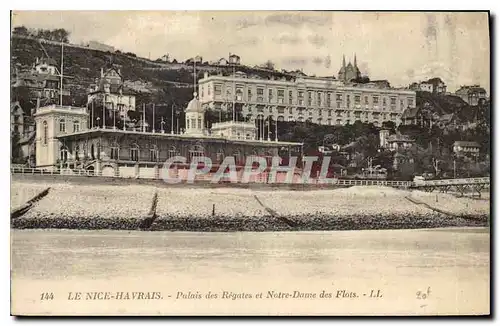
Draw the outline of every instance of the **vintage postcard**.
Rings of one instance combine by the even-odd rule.
[[[11,186],[11,314],[20,316],[89,315],[139,316],[216,315],[285,316],[490,315],[490,138],[490,12],[111,11],[12,11],[11,16]]]

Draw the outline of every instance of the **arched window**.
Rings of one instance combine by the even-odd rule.
[[[64,119],[61,119],[59,122],[59,131],[62,132],[66,132],[66,123]]]
[[[240,163],[241,158],[241,154],[239,150],[236,150],[233,154],[233,155],[235,159],[235,163],[238,164]]]
[[[115,142],[111,145],[110,152],[110,158],[115,160],[119,159],[119,145]]]
[[[201,145],[197,144],[197,145],[192,146],[190,150],[189,151],[189,155],[191,161],[193,157],[200,157],[204,156],[204,149]]]
[[[43,124],[43,145],[47,145],[48,135],[48,126],[47,121],[43,121],[42,126]]]
[[[171,146],[168,152],[168,154],[167,158],[171,158],[177,156],[178,154],[178,152],[175,146]]]
[[[65,146],[62,146],[60,147],[59,158],[61,162],[66,162],[68,157],[68,150]]]
[[[216,159],[218,163],[221,163],[224,159],[224,150],[221,148],[219,148],[216,154]]]
[[[137,144],[133,144],[130,148],[130,159],[133,161],[139,161],[139,146]]]
[[[157,162],[158,160],[158,149],[156,145],[152,145],[150,149],[150,161],[153,162]]]
[[[202,129],[202,125],[201,118],[198,118],[198,129]]]
[[[243,99],[243,93],[241,89],[237,89],[236,92],[236,100],[238,101],[242,101]]]
[[[76,120],[73,123],[73,132],[79,132],[80,130],[80,122]]]

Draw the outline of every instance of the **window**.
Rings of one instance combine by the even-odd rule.
[[[342,101],[342,94],[336,94],[336,100],[338,101]]]
[[[278,109],[278,113],[279,113],[283,114],[285,109],[283,107],[279,107]]]
[[[400,100],[400,109],[403,110],[404,108],[404,100]]]
[[[364,97],[365,103],[366,106],[367,104],[368,106],[369,102],[368,96],[366,96]]]
[[[359,95],[355,95],[355,103],[358,104],[359,104],[361,100],[361,96]]]
[[[74,121],[73,124],[73,132],[79,132],[80,130],[80,125],[79,121]]]
[[[379,101],[379,97],[378,96],[374,96],[373,99],[373,103],[374,105],[378,105]]]
[[[356,119],[360,119],[361,112],[355,112],[355,117]]]
[[[308,92],[308,105],[311,106],[312,104],[312,92]]]
[[[335,107],[340,108],[341,108],[341,102],[337,102],[337,106]]]
[[[219,148],[216,154],[216,160],[219,164],[220,163],[224,160],[224,153],[223,149]]]
[[[293,109],[291,106],[289,109],[289,114],[293,114]]]
[[[283,104],[284,102],[284,90],[278,90],[278,94],[277,95],[278,99],[278,103]]]
[[[313,114],[312,110],[309,110],[309,116],[312,116]]]
[[[175,147],[173,146],[169,148],[167,159],[172,158],[178,155],[178,153]]]
[[[273,112],[273,108],[271,107],[269,107],[269,113],[272,113]]]
[[[43,121],[43,145],[47,145],[48,133],[48,128],[47,121]]]
[[[133,161],[139,161],[139,148],[137,144],[133,144],[130,149],[130,159]]]
[[[190,129],[190,119],[187,119],[186,123],[187,121],[187,125],[186,128],[189,129]]]
[[[412,98],[408,98],[407,102],[408,100],[408,106],[413,107],[413,103],[414,103]]]
[[[341,123],[341,119],[337,119],[336,122],[337,125],[340,125]]]
[[[396,99],[397,98],[393,97],[391,99],[391,105],[396,105]]]
[[[211,94],[211,86],[209,83],[207,91],[207,95],[210,96]]]
[[[273,98],[273,89],[268,89],[268,102],[272,102]]]
[[[66,162],[68,157],[68,150],[65,146],[61,146],[60,149],[59,158],[61,162]]]
[[[217,85],[217,83],[214,87],[215,94],[216,96],[220,96],[222,93],[222,85]]]
[[[200,157],[204,156],[204,148],[200,145],[193,145],[189,151],[189,155],[191,161],[193,157]]]
[[[386,100],[385,96],[382,100],[382,105],[385,106],[386,106]]]
[[[150,150],[150,161],[153,162],[157,162],[158,160],[158,150],[156,146],[157,145],[153,145],[152,149],[151,147]]]
[[[66,124],[64,119],[61,119],[59,123],[59,131],[62,132],[66,132]]]
[[[242,101],[243,99],[243,93],[242,89],[237,89],[236,92],[236,100],[238,101]]]
[[[264,100],[264,89],[262,88],[257,88],[257,102],[263,102]]]
[[[322,116],[322,110],[320,110],[322,109],[318,110],[318,115],[321,116]]]
[[[293,104],[293,91],[290,90],[288,93],[288,102],[289,104]]]
[[[328,116],[331,117],[332,115],[332,110],[330,110],[332,109],[328,110]]]
[[[248,89],[247,94],[247,99],[248,101],[252,101],[252,90],[250,89]]]
[[[298,94],[298,104],[303,106],[304,104],[304,91],[299,91]]]
[[[227,88],[226,91],[226,98],[228,99],[232,99],[230,100],[234,99],[232,97],[232,90],[231,88]]]
[[[337,111],[337,117],[341,117],[342,115],[342,111]]]
[[[322,106],[322,95],[319,91],[317,94],[317,104],[318,106]]]
[[[202,125],[201,118],[198,118],[198,129],[202,129]]]
[[[118,144],[114,143],[111,147],[110,158],[113,159],[117,160],[119,157],[119,149]]]

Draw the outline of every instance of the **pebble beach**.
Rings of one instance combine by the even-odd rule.
[[[432,193],[375,186],[361,186],[303,191],[266,188],[246,189],[226,187],[222,188],[178,187],[156,187],[152,185],[112,185],[82,184],[66,182],[40,182],[13,180],[11,184],[11,211],[15,209],[42,191],[50,187],[48,194],[33,204],[31,208],[21,216],[11,220],[12,228],[105,229],[138,230],[145,219],[151,220],[146,230],[195,231],[272,231],[398,229],[478,226],[489,226],[490,202],[467,197],[458,198],[452,194]],[[156,192],[157,196],[154,212],[151,211]]]

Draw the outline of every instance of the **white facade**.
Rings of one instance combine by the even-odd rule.
[[[379,88],[348,85],[336,80],[324,78],[301,77],[291,81],[283,80],[270,80],[216,75],[212,76],[205,75],[199,82],[200,101],[204,107],[212,109],[229,109],[233,100],[243,106],[242,112],[245,117],[257,119],[271,116],[273,120],[284,121],[308,121],[324,125],[339,125],[352,124],[357,120],[381,125],[383,121],[392,121],[399,125],[401,115],[406,108],[416,106],[416,92],[404,89]]]
[[[229,139],[246,140],[255,140],[256,138],[257,129],[254,123],[242,122],[230,121],[226,121],[228,122],[213,123],[211,129],[211,135],[219,137],[225,137]]]
[[[68,158],[69,151],[64,146],[64,144],[59,141],[57,137],[61,135],[75,133],[88,130],[88,114],[86,108],[73,107],[67,106],[51,105],[44,107],[39,107],[34,115],[36,126],[36,166],[38,167],[51,169],[58,164],[58,160],[63,161]]]
[[[189,102],[185,112],[185,120],[186,118],[185,125],[186,127],[185,134],[191,135],[202,136],[205,134],[205,130],[204,125],[205,124],[204,117],[204,111],[202,106],[197,97],[197,93],[193,93],[193,99]]]

